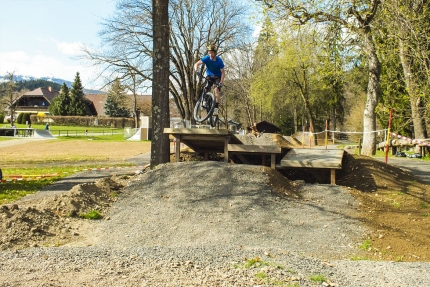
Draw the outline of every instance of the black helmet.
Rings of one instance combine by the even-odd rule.
[[[217,50],[214,44],[211,44],[207,46],[207,51],[212,51],[217,52]]]

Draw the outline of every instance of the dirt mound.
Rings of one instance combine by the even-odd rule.
[[[80,184],[75,186],[70,190],[65,193],[58,195],[48,195],[41,201],[27,201],[21,205],[15,204],[17,203],[0,206],[0,232],[2,235],[0,243],[0,250],[23,248],[33,246],[59,246],[69,242],[79,235],[80,231],[80,227],[84,221],[81,216],[95,210],[102,216],[116,200],[116,196],[127,183],[130,177],[120,176],[111,176],[113,177],[100,179],[93,184]]]
[[[338,184],[347,187],[352,195],[360,202],[360,216],[362,221],[374,231],[367,237],[369,244],[368,248],[370,258],[397,261],[430,261],[430,248],[428,244],[430,240],[430,186],[423,183],[411,173],[395,166],[364,156],[345,154],[343,164],[343,168],[339,173]]]
[[[428,244],[430,240],[430,186],[425,184],[408,172],[399,168],[368,157],[345,154],[343,164],[343,169],[336,172],[337,184],[346,187],[349,191],[359,202],[360,219],[372,232],[368,234],[367,238],[370,242],[367,247],[369,258],[398,261],[430,261],[430,248]],[[122,188],[135,179],[131,176],[115,176],[100,180],[93,184],[80,184],[63,194],[45,197],[36,201],[27,200],[21,204],[12,204],[0,206],[0,250],[25,248],[31,246],[57,246],[78,240],[84,231],[83,226],[87,221],[79,216],[95,209],[103,216],[117,199],[116,195],[122,192]],[[297,171],[293,177],[284,176],[278,171],[264,167],[268,176],[268,184],[272,186],[274,191],[289,196],[300,197],[294,191],[295,185],[309,181],[305,172]],[[189,156],[188,160],[201,161],[200,156]],[[315,173],[308,176],[315,178]],[[211,181],[205,184],[212,185]]]

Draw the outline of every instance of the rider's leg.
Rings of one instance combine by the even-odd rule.
[[[218,87],[215,87],[214,91],[215,93],[216,103],[218,104],[220,101],[220,92]]]

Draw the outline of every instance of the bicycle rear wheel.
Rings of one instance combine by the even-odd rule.
[[[204,94],[200,97],[195,106],[193,115],[196,122],[200,122],[200,123],[208,119],[212,115],[215,105],[215,97],[211,92],[210,94],[209,92]]]

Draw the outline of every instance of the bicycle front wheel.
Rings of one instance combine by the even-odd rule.
[[[218,115],[211,115],[209,119],[209,120],[211,127],[214,127],[214,129],[217,125],[219,117]]]
[[[197,102],[194,109],[194,117],[195,121],[200,123],[206,120],[212,115],[215,105],[215,96],[211,93],[207,93],[202,95]]]

